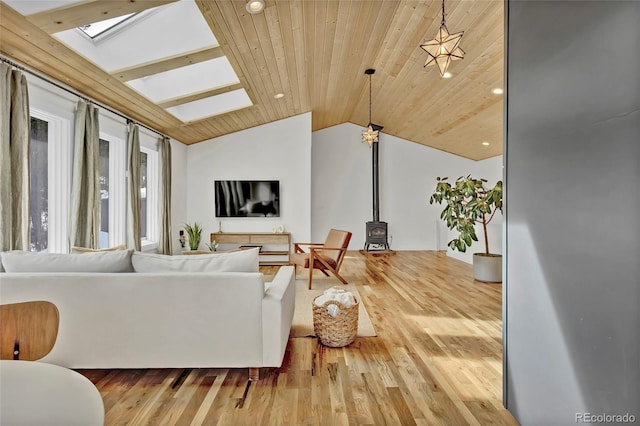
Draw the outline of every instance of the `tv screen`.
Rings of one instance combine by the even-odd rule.
[[[279,181],[256,181],[234,180],[217,180],[215,183],[215,201],[216,217],[280,217],[280,206]]]

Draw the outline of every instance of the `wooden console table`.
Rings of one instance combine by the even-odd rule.
[[[210,238],[211,242],[215,241],[220,244],[257,245],[255,246],[272,245],[282,246],[279,250],[260,250],[260,256],[277,256],[286,257],[285,260],[260,261],[260,265],[288,265],[289,261],[291,242],[291,233],[255,233],[233,232],[219,232],[215,233],[211,233]]]

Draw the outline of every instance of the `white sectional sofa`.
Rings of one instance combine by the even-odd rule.
[[[0,303],[4,304],[35,300],[46,300],[56,304],[60,314],[59,333],[53,350],[41,361],[71,368],[240,368],[279,367],[282,363],[292,321],[295,301],[294,274],[293,267],[281,267],[271,282],[264,282],[262,273],[257,272],[257,250],[249,250],[245,253],[233,256],[254,256],[242,262],[254,272],[228,272],[239,262],[226,260],[224,255],[164,256],[128,252],[133,261],[130,272],[96,272],[91,266],[102,253],[59,255],[61,260],[46,268],[55,272],[45,271],[22,254],[2,253],[2,261],[6,272],[0,273]],[[60,264],[66,262],[92,272],[60,272]],[[126,270],[127,266],[120,256],[115,264]],[[13,272],[17,258],[19,271],[28,268],[30,272]],[[134,272],[135,266],[140,270],[155,272]],[[200,272],[179,272],[193,269]],[[75,269],[64,265],[63,269]]]

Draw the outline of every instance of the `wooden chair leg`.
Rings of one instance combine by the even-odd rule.
[[[331,268],[330,267],[329,271],[344,284],[348,284],[348,283],[335,269]]]
[[[311,251],[311,253],[309,257],[309,274],[308,285],[308,289],[311,289],[312,287],[313,271],[314,260],[313,251]]]
[[[329,275],[325,270],[321,269],[320,270],[325,276],[329,277]]]
[[[335,276],[344,284],[348,284],[348,283],[338,272],[334,271],[332,271]]]
[[[249,380],[251,381],[255,381],[259,380],[259,368],[249,368]]]
[[[336,269],[335,269],[324,259],[320,256],[318,258],[319,262],[323,264],[323,266],[339,279],[344,285],[348,284],[348,282],[338,273]],[[328,276],[329,275],[325,273],[327,272],[323,270],[324,274]]]

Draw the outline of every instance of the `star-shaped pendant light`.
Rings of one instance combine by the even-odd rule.
[[[373,129],[372,125],[369,125],[367,129],[368,130],[363,131],[362,134],[362,142],[368,142],[370,147],[372,146],[374,142],[378,142],[378,137],[379,131]]]
[[[371,119],[371,104],[372,106],[371,95],[372,90],[371,81],[371,75],[375,73],[375,69],[368,69],[364,71],[366,75],[369,75],[370,88],[369,93],[369,124],[367,129],[362,132],[362,142],[367,142],[371,148],[374,143],[378,141],[379,130],[374,130],[373,125]]]
[[[450,34],[445,24],[445,17],[444,0],[442,2],[442,17],[441,26],[435,39],[426,42],[419,46],[426,51],[429,56],[424,65],[424,67],[435,64],[439,67],[440,74],[443,78],[452,60],[463,59],[465,52],[458,46],[465,31]]]

